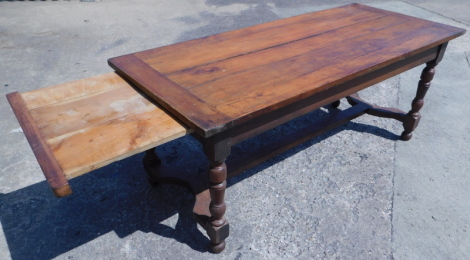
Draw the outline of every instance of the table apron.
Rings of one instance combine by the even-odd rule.
[[[236,126],[229,130],[231,133],[231,145],[234,145],[289,121],[313,111],[321,107],[385,80],[422,64],[437,59],[441,46],[437,46],[419,53],[376,70],[370,72],[335,86],[277,110],[268,113],[257,117],[255,112],[248,120],[242,123],[236,122]]]

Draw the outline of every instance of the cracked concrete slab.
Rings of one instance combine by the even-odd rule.
[[[213,0],[179,1],[108,1],[89,2],[0,2],[0,109],[0,154],[0,259],[220,259],[419,259],[461,259],[469,254],[467,190],[468,184],[468,122],[462,119],[470,111],[465,102],[468,95],[468,67],[465,63],[470,47],[468,34],[452,42],[437,74],[423,111],[423,121],[410,142],[397,141],[401,128],[399,123],[391,120],[365,116],[299,146],[230,180],[227,192],[228,218],[231,224],[231,235],[223,255],[211,255],[205,246],[208,239],[191,218],[193,198],[184,188],[170,185],[152,187],[148,184],[138,154],[70,181],[75,194],[64,199],[55,199],[50,192],[32,153],[5,99],[5,94],[16,90],[23,92],[112,71],[105,61],[111,57],[191,39],[348,3],[342,0],[323,5],[320,1],[248,0],[226,1]],[[361,92],[364,98],[381,105],[408,109],[420,72],[418,68]],[[375,6],[461,27],[467,21],[459,13],[454,17],[452,9],[439,5],[437,1],[424,1],[411,4],[401,1],[358,1]],[[188,136],[157,148],[166,163],[180,167],[205,169],[204,156],[198,143]],[[240,153],[325,116],[331,111],[323,109],[235,147],[233,153]]]

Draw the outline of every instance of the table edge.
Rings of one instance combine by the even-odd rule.
[[[64,173],[54,156],[52,151],[47,143],[42,136],[42,135],[23,99],[19,92],[13,92],[6,95],[7,98],[19,123],[36,158],[44,174],[51,189],[56,197],[64,197],[70,195],[72,191]]]
[[[135,54],[145,51],[140,51],[135,53],[120,56],[109,59],[108,63],[117,73],[140,89],[152,99],[161,105],[172,114],[193,129],[195,132],[204,137],[208,137],[222,132],[235,126],[250,120],[254,120],[257,116],[252,116],[255,114],[259,115],[265,112],[269,112],[302,100],[319,92],[323,92],[337,85],[345,83],[353,78],[361,76],[372,68],[364,69],[339,80],[324,85],[316,89],[291,98],[287,100],[283,100],[247,115],[243,115],[236,118],[231,117],[218,110],[195,96],[189,91],[150,66],[138,58]],[[120,59],[130,58],[138,60],[147,66],[146,70],[149,70],[162,84],[173,87],[185,92],[194,101],[203,107],[203,109],[209,110],[217,117],[210,122],[222,122],[219,124],[212,124],[206,120],[201,120],[189,114],[185,114],[178,109],[178,105],[173,104],[167,97],[160,96],[154,91],[150,90],[132,76],[134,72],[124,71],[119,63]],[[430,22],[432,26],[448,31],[451,35],[440,40],[427,45],[420,48],[386,61],[373,67],[373,70],[377,70],[399,61],[418,54],[435,47],[443,44],[464,34],[466,30],[462,28],[452,26],[408,15],[369,6],[356,3],[340,6],[335,8],[350,6],[360,9],[402,17],[411,17]],[[243,30],[244,28],[236,30]]]

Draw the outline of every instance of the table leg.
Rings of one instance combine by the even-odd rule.
[[[212,251],[215,253],[219,253],[223,251],[225,247],[225,240],[229,234],[229,227],[227,219],[224,215],[226,211],[226,205],[224,200],[226,187],[227,168],[226,167],[225,162],[216,162],[214,161],[210,163],[209,175],[210,185],[209,190],[210,192],[211,202],[209,206],[209,210],[211,215],[209,222],[210,226],[207,226],[207,234],[209,235],[211,242],[210,246]]]
[[[148,150],[146,150],[145,154],[142,160],[144,167],[146,171],[148,180],[152,185],[156,185],[159,183],[156,176],[152,174],[152,169],[154,169],[161,165],[161,160],[158,156],[156,152],[155,147]]]
[[[412,131],[416,128],[420,120],[421,116],[419,112],[424,104],[424,98],[431,84],[431,82],[435,73],[435,67],[438,62],[432,61],[427,63],[425,68],[423,69],[418,86],[417,92],[415,97],[412,102],[412,109],[407,113],[403,123],[404,130],[401,135],[401,139],[406,141],[411,139],[412,135]]]
[[[337,100],[335,101],[330,104],[332,106],[330,107],[337,108],[340,106],[340,100]]]
[[[218,135],[205,140],[203,143],[205,153],[209,161],[209,169],[208,176],[210,197],[211,201],[209,207],[209,211],[211,215],[205,228],[208,235],[211,241],[210,248],[215,253],[219,253],[223,251],[225,247],[225,240],[229,235],[229,225],[225,215],[226,209],[225,196],[227,173],[227,168],[224,160],[229,156],[231,148],[230,143],[230,138],[222,135]]]
[[[163,165],[154,148],[147,150],[143,159],[143,163],[149,180],[151,184],[168,183],[182,185],[189,188],[196,198],[195,204],[193,210],[195,219],[206,231],[211,241],[210,246],[211,250],[215,253],[219,253],[223,251],[225,247],[225,240],[229,235],[229,224],[225,217],[226,205],[224,200],[226,187],[227,171],[225,160],[230,153],[230,145],[228,140],[217,141],[216,138],[211,138],[204,142],[205,152],[209,160],[209,166],[208,175],[198,175],[193,172],[183,171]],[[207,176],[204,178],[200,177]]]

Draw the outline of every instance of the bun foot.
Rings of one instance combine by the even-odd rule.
[[[406,133],[406,131],[403,131],[401,135],[401,140],[406,141],[410,140],[412,137],[412,133]]]
[[[222,241],[222,242],[218,244],[210,243],[210,245],[209,246],[211,251],[216,254],[221,253],[225,248],[225,241]]]

